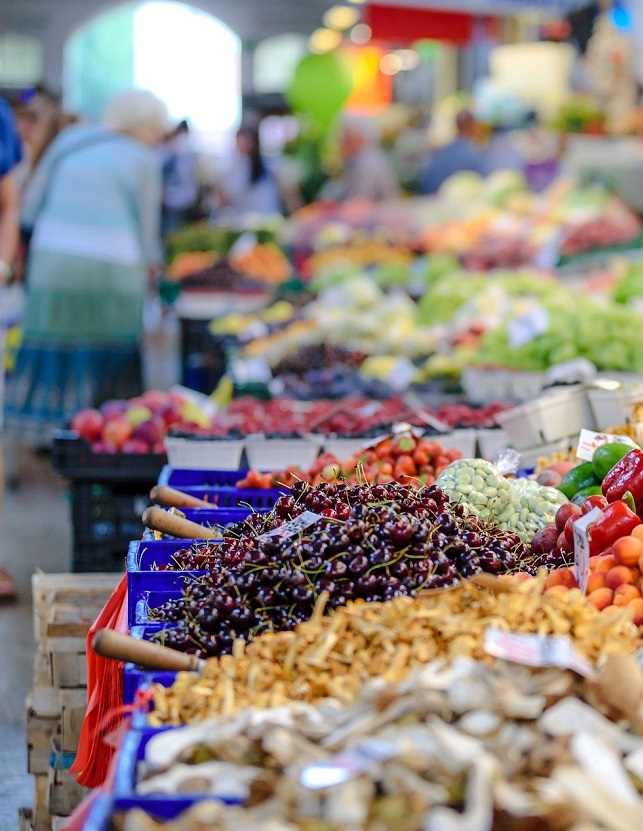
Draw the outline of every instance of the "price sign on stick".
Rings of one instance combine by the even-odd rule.
[[[573,523],[574,551],[574,563],[576,580],[582,593],[586,593],[589,574],[590,542],[590,526],[601,516],[602,512],[598,507],[593,509]]]
[[[533,634],[513,633],[490,627],[485,631],[484,648],[487,653],[495,657],[508,661],[534,667],[554,666],[572,670],[582,676],[590,678],[594,675],[593,667],[575,649],[573,643],[568,636],[541,636]]]
[[[301,531],[314,524],[325,517],[310,511],[304,511],[303,513],[273,530],[265,534],[261,535],[260,539],[269,537],[288,538],[296,535]]]
[[[579,438],[576,454],[577,457],[586,461],[591,461],[594,453],[597,448],[603,445],[613,443],[621,443],[631,445],[634,449],[639,446],[627,436],[605,434],[582,428]]]

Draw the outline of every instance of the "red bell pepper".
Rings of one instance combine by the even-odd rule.
[[[638,513],[643,509],[643,450],[633,449],[620,459],[604,478],[602,485],[602,492],[609,502],[624,499],[627,493],[631,493]]]
[[[630,535],[633,529],[642,522],[637,515],[628,505],[625,501],[620,500],[612,503],[605,508],[601,515],[589,528],[590,556],[598,555],[607,549],[619,538]]]

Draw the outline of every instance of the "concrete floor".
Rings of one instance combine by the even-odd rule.
[[[48,572],[65,572],[70,568],[71,530],[68,505],[62,483],[54,474],[47,457],[22,456],[20,468],[21,482],[19,489],[6,492],[0,524],[0,560],[17,580],[20,592],[19,603],[0,606],[0,831],[16,831],[18,807],[31,807],[33,799],[33,778],[27,773],[24,722],[25,698],[32,686],[32,669],[35,650],[33,635],[30,582],[33,571],[38,568]]]

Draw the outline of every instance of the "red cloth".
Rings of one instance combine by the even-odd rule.
[[[77,779],[78,783],[87,787],[96,788],[105,782],[115,750],[105,742],[106,735],[114,730],[123,715],[123,664],[97,655],[92,648],[93,635],[100,629],[108,628],[127,634],[127,578],[124,576],[89,630],[86,648],[87,667],[88,707],[82,727],[78,751],[70,772],[78,774]]]

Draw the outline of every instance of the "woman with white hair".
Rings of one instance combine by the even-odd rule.
[[[140,343],[144,300],[150,268],[160,261],[160,218],[161,188],[160,171],[152,147],[160,141],[169,124],[165,105],[148,91],[134,90],[118,93],[106,106],[100,126],[74,125],[63,131],[49,147],[24,196],[21,219],[23,227],[32,231],[27,273],[27,300],[24,318],[24,339],[7,392],[6,417],[7,432],[22,443],[46,447],[54,429],[64,425],[79,408],[98,405],[107,399],[139,394],[141,383]]]

